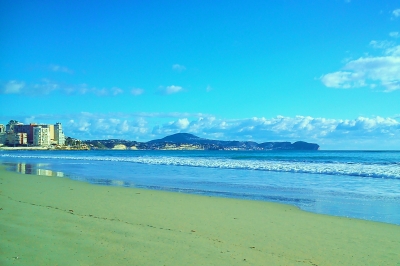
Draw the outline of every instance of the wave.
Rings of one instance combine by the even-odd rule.
[[[1,158],[41,159],[64,160],[95,161],[127,162],[154,165],[162,165],[183,166],[213,168],[228,169],[252,170],[281,172],[317,174],[332,175],[341,175],[378,178],[396,179],[400,179],[400,166],[397,164],[349,163],[339,162],[313,162],[301,161],[251,160],[237,160],[229,158],[225,159],[221,158],[201,158],[162,156],[117,157],[113,156],[64,156],[20,155],[2,154]]]

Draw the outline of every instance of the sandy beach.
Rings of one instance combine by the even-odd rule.
[[[291,206],[272,203],[191,195],[179,193],[94,185],[65,178],[19,174],[7,171],[1,165],[0,174],[0,265],[400,265],[400,227],[395,225],[308,213]]]

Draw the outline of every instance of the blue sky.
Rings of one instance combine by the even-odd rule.
[[[62,123],[67,136],[83,139],[99,139],[116,138],[145,141],[180,132],[186,132],[207,138],[264,141],[293,141],[301,140],[318,143],[322,149],[400,149],[400,3],[393,1],[334,0],[324,1],[95,1],[0,1],[0,123],[6,124],[11,118],[26,123]]]

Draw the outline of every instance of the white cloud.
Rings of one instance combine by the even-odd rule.
[[[68,130],[73,129],[78,135],[82,133],[89,133],[91,128],[92,124],[86,121],[81,119],[77,121],[76,121],[72,119],[68,121],[68,123],[63,127]]]
[[[183,90],[184,89],[180,86],[170,85],[172,86],[162,87],[160,88],[162,93],[165,94],[174,94],[179,92]]]
[[[343,89],[366,86],[365,85],[365,83],[361,73],[355,73],[344,71],[339,71],[337,72],[331,73],[324,75],[321,79],[325,86],[335,88],[345,88]]]
[[[391,55],[394,56],[400,56],[400,45],[396,46],[390,47],[386,49],[385,54]]]
[[[391,37],[397,38],[400,37],[399,32],[390,32],[389,35]]]
[[[157,125],[153,128],[152,133],[156,135],[161,136],[172,134],[184,131],[187,129],[190,123],[188,119],[187,118],[183,118],[175,121],[172,121],[162,125]]]
[[[136,96],[140,95],[144,93],[144,90],[140,88],[134,88],[131,90],[131,94],[132,94]]]
[[[392,41],[386,41],[388,40],[380,41],[372,40],[369,45],[374,48],[377,49],[384,49],[394,46],[395,43]]]
[[[113,138],[134,139],[134,138],[146,136],[148,133],[147,121],[141,118],[135,118],[123,119],[110,117],[110,115],[102,115],[87,113],[82,113],[74,119],[70,119],[64,127],[64,131],[67,136],[70,136],[83,139],[100,139]],[[73,132],[73,134],[69,133],[67,132]]]
[[[29,89],[27,92],[28,94],[35,95],[46,95],[50,93],[59,89],[60,89],[60,85],[58,83],[51,81],[47,79],[43,79],[40,83],[33,84]]]
[[[49,66],[49,69],[54,72],[61,72],[65,73],[72,74],[75,72],[73,71],[68,68],[63,66],[57,65],[52,64],[52,65]]]
[[[182,65],[178,64],[174,64],[173,66],[172,64],[172,68],[174,71],[181,72],[187,69],[186,68],[186,67]]]
[[[60,89],[60,85],[54,82],[47,79],[42,79],[41,81],[37,83],[27,84],[25,82],[21,81],[12,80],[5,84],[5,86],[1,89],[1,93],[6,94],[16,94],[39,95],[45,95],[50,93],[56,90]]]
[[[3,86],[3,87],[0,92],[3,94],[16,94],[21,93],[21,92],[25,86],[25,82],[13,80],[12,80],[8,82]]]
[[[178,128],[182,129],[186,129],[190,123],[188,119],[186,118],[182,118],[184,119],[177,119],[179,120],[175,122],[177,123],[175,123]]]
[[[393,42],[383,41],[371,41],[370,45],[374,48],[383,50],[383,56],[373,56],[363,57],[347,62],[341,70],[323,75],[319,78],[325,86],[333,88],[341,88],[346,89],[362,87],[366,87],[375,88],[380,86],[384,88],[386,92],[400,89],[400,46],[395,46]]]
[[[400,15],[400,9],[396,9],[392,11],[393,16],[395,17],[399,17]]]
[[[112,95],[116,96],[115,95],[123,94],[121,93],[125,92],[121,89],[117,87],[113,87],[112,89],[111,87],[111,91]]]
[[[39,82],[27,84],[25,82],[21,81],[12,80],[8,82],[0,88],[0,94],[23,94],[33,96],[37,96],[46,95],[51,93],[57,91],[67,94],[94,94],[98,96],[106,96],[110,95],[115,96],[123,93],[124,91],[118,87],[106,88],[102,88],[90,87],[86,84],[72,85],[67,85],[60,83],[47,79],[43,79]]]

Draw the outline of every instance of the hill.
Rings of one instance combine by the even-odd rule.
[[[167,136],[161,139],[152,140],[147,142],[140,142],[114,139],[108,140],[95,140],[83,141],[93,149],[112,149],[117,145],[125,145],[128,149],[153,150],[318,150],[320,145],[313,143],[309,143],[302,141],[292,143],[290,142],[267,142],[259,143],[251,141],[226,141],[205,139],[188,133],[179,133]]]

